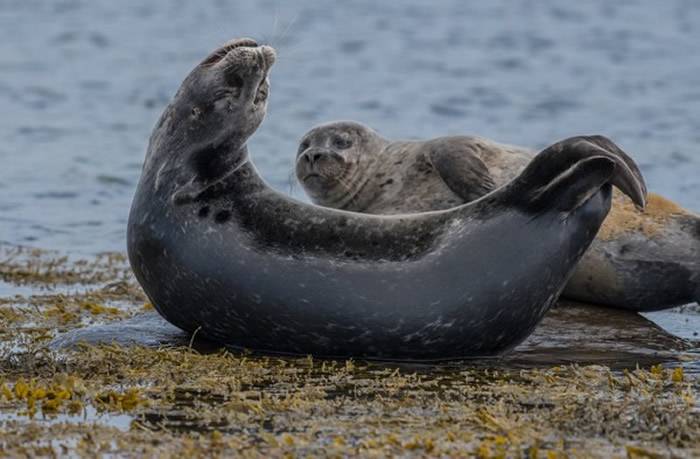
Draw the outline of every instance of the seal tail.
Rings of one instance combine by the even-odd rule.
[[[614,185],[630,198],[640,208],[645,208],[647,190],[643,177],[634,161],[611,141],[601,136],[580,136],[566,139],[551,146],[539,153],[514,182],[516,194],[528,208],[556,208],[561,211],[574,211],[607,184]]]

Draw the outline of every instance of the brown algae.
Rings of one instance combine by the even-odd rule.
[[[598,236],[601,240],[611,240],[622,234],[631,233],[638,233],[648,238],[652,238],[660,234],[670,220],[678,217],[691,215],[691,213],[669,200],[654,193],[649,193],[647,197],[647,207],[643,210],[637,209],[629,198],[623,195],[618,190],[614,190],[613,204],[610,212],[600,229]]]

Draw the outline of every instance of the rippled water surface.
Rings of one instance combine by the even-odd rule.
[[[513,143],[539,147],[569,135],[595,132],[611,136],[639,161],[651,187],[697,211],[700,201],[700,1],[664,1],[511,2],[507,1],[380,2],[266,1],[75,1],[0,0],[0,240],[81,253],[124,249],[126,217],[152,125],[186,74],[207,52],[229,38],[246,35],[274,44],[281,55],[271,75],[273,85],[268,118],[252,141],[253,159],[274,188],[288,191],[297,139],[313,124],[348,117],[366,122],[390,138],[426,137],[459,133],[474,133]],[[292,194],[304,195],[297,186]]]

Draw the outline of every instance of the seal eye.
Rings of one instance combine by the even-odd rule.
[[[244,81],[242,77],[236,73],[230,72],[231,73],[226,73],[225,77],[225,81],[227,85],[235,89],[239,90],[244,86]]]
[[[333,140],[333,145],[335,148],[342,149],[347,149],[351,147],[352,145],[352,140],[345,138],[339,137],[335,137]]]
[[[309,148],[310,144],[308,140],[306,140],[302,142],[299,147],[298,154],[300,154],[302,153]]]

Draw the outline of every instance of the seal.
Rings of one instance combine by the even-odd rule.
[[[599,144],[595,138],[570,138],[545,149],[515,180],[477,201],[448,210],[410,215],[380,216],[331,209],[291,199],[266,185],[251,162],[246,143],[265,117],[269,72],[275,56],[274,50],[247,38],[229,42],[206,58],[185,79],[153,131],[129,217],[127,232],[128,255],[134,274],[157,311],[173,325],[230,347],[268,353],[395,360],[441,360],[500,354],[526,338],[559,295],[572,270],[597,233],[610,207],[613,183],[643,205],[643,179],[624,152]]]
[[[500,144],[484,138],[464,136],[445,137],[424,141],[389,141],[370,128],[357,122],[339,121],[312,128],[301,140],[296,162],[297,178],[313,202],[328,207],[375,214],[397,214],[445,209],[478,199],[515,178],[535,157],[535,152],[522,147]],[[638,311],[658,310],[700,301],[700,217],[656,194],[650,194],[647,208],[643,212],[628,199],[616,192],[613,199],[613,207],[598,236],[580,263],[563,293],[564,298]],[[612,148],[612,142],[599,136],[598,141]]]

